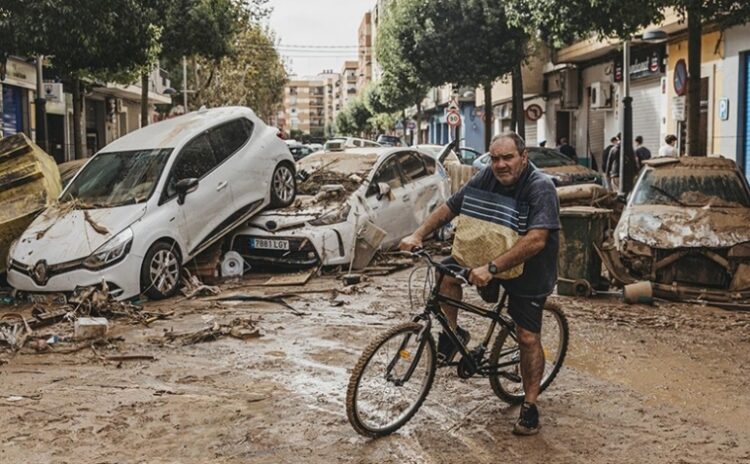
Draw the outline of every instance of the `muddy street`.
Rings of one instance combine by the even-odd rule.
[[[627,306],[614,299],[586,300],[556,297],[569,318],[571,339],[563,370],[539,401],[543,429],[536,437],[518,438],[509,433],[519,411],[495,398],[487,379],[460,380],[454,370],[440,369],[429,397],[415,417],[396,434],[374,441],[357,436],[346,419],[344,402],[349,374],[364,346],[380,331],[409,319],[408,275],[409,269],[332,294],[330,288],[343,289],[342,283],[326,276],[309,281],[304,293],[284,299],[301,315],[273,302],[174,299],[146,305],[149,310],[176,311],[172,317],[143,326],[117,320],[109,332],[110,343],[63,354],[63,343],[42,354],[24,350],[0,366],[0,463],[70,462],[261,463],[293,462],[432,463],[476,463],[524,460],[528,462],[662,463],[748,462],[750,455],[750,406],[747,351],[750,346],[750,314],[684,304],[659,303],[655,306]],[[261,332],[191,343],[178,336],[208,327],[229,325],[238,318]],[[222,297],[260,291],[251,279],[223,288]],[[484,330],[484,322],[464,316],[463,320],[474,334]],[[63,324],[42,329],[51,335]],[[274,288],[279,294],[296,289]],[[153,360],[125,356],[154,356]]]

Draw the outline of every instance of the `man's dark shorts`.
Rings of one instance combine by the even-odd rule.
[[[542,322],[542,311],[547,297],[534,298],[519,297],[509,293],[508,298],[508,313],[517,325],[533,333],[540,333]],[[502,283],[502,279],[493,279],[484,287],[477,287],[478,293],[485,302],[490,303],[495,303],[499,300],[500,290]],[[460,266],[452,256],[442,261],[442,264],[452,266]]]

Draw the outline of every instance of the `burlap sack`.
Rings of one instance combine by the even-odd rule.
[[[465,267],[474,268],[486,265],[492,260],[509,250],[519,239],[519,234],[509,228],[462,214],[457,219],[457,225],[452,250],[452,256],[460,264]],[[523,273],[523,263],[515,267],[495,275],[495,277],[506,280],[518,277]]]

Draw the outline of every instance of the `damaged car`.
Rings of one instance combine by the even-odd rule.
[[[294,204],[286,208],[262,213],[251,220],[249,226],[238,231],[232,239],[232,249],[241,254],[252,266],[263,267],[272,266],[293,267],[346,265],[351,262],[354,268],[365,267],[377,249],[394,247],[401,239],[414,231],[432,211],[446,201],[450,193],[450,181],[444,167],[432,156],[412,148],[361,148],[335,152],[316,153],[301,160],[296,167],[306,179],[298,183],[298,197]]]
[[[578,164],[570,158],[556,150],[542,147],[527,147],[529,160],[533,166],[539,169],[552,180],[555,186],[558,187],[591,183],[601,185],[603,185],[603,179],[601,174],[594,170]],[[486,153],[474,161],[473,166],[475,169],[480,170],[487,166],[490,160],[490,154]]]
[[[732,160],[716,157],[682,157],[678,158],[659,158],[646,161],[614,233],[614,247],[625,270],[634,280],[651,280],[655,295],[667,298],[688,299],[733,304],[745,304],[750,296],[750,192],[746,180]]]
[[[111,294],[121,300],[144,293],[155,300],[173,295],[179,287],[182,265],[267,206],[282,207],[290,205],[295,199],[295,167],[292,156],[274,128],[267,126],[250,108],[226,107],[197,111],[142,128],[112,142],[90,159],[64,189],[57,202],[36,218],[10,249],[8,282],[17,289],[28,293],[71,292],[77,288],[105,283]]]

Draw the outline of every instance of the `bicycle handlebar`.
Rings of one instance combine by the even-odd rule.
[[[468,280],[471,269],[457,265],[447,265],[434,261],[429,253],[422,248],[416,248],[410,252],[408,251],[403,251],[411,257],[420,258],[426,260],[429,264],[442,272],[467,284],[470,284],[469,279]]]

